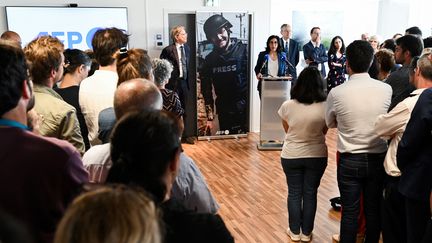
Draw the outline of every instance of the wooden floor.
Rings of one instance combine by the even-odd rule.
[[[233,235],[237,243],[249,243],[258,242],[262,243],[291,242],[285,231],[288,226],[287,205],[286,207],[287,189],[286,180],[280,162],[280,151],[257,151],[257,144],[260,136],[252,133],[246,138],[205,141],[199,141],[194,145],[183,145],[185,152],[192,157],[200,168],[208,183],[210,188],[221,207],[219,212]],[[312,242],[332,242],[331,236],[339,231],[340,214],[331,209],[329,199],[339,195],[336,178],[335,154],[336,150],[336,133],[335,129],[330,129],[327,135],[327,142],[329,154],[328,164],[318,192],[318,205]]]

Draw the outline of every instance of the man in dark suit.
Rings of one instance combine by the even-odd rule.
[[[169,60],[172,64],[174,68],[171,74],[171,78],[165,88],[175,91],[178,95],[182,106],[185,111],[183,119],[185,124],[184,125],[185,127],[183,135],[183,141],[190,144],[194,144],[194,140],[192,132],[193,128],[192,124],[188,124],[186,117],[192,115],[187,107],[190,87],[188,76],[189,70],[188,70],[190,62],[190,49],[188,45],[186,45],[187,41],[187,33],[184,26],[180,25],[174,27],[171,31],[171,36],[173,43],[163,49],[160,58]]]
[[[397,164],[401,172],[401,176],[399,184],[399,191],[405,198],[405,206],[407,233],[407,242],[421,242],[422,238],[425,234],[427,224],[431,217],[429,202],[432,186],[432,103],[432,87],[423,91],[418,100],[411,114],[411,116],[398,147],[397,154]],[[432,83],[432,53],[427,56],[422,56],[418,62],[418,66],[414,75],[421,80]]]
[[[324,65],[327,61],[328,59],[325,47],[323,45],[321,42],[321,31],[319,27],[313,27],[310,32],[311,37],[311,41],[307,43],[303,46],[303,52],[305,61],[307,65],[316,67],[320,70],[323,77],[327,76],[326,75],[325,65]]]
[[[299,51],[298,42],[291,38],[292,33],[292,29],[290,25],[288,24],[283,24],[280,29],[281,29],[280,32],[282,36],[280,45],[282,46],[284,51],[286,54],[288,62],[288,68],[289,74],[293,77],[292,81],[296,81],[297,77],[296,67],[299,62]]]

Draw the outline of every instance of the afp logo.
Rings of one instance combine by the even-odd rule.
[[[101,29],[101,27],[96,27],[91,29],[86,33],[82,33],[75,31],[62,32],[60,31],[45,32],[41,32],[37,35],[39,36],[50,35],[56,37],[63,43],[67,46],[68,49],[92,49],[92,44],[91,46],[92,39],[94,35],[97,30]],[[82,46],[83,44],[87,46],[84,48],[79,48],[76,46]],[[84,43],[82,42],[85,41]]]

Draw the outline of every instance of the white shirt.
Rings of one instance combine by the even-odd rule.
[[[204,177],[193,160],[184,153],[181,153],[179,159],[179,168],[178,173],[172,187],[171,196],[177,199],[186,207],[191,210],[195,210],[200,213],[217,213],[219,206],[209,189]],[[93,146],[85,153],[82,159],[84,167],[89,173],[89,181],[92,183],[105,183],[110,169],[112,167],[112,163],[110,155],[110,149],[111,143]]]
[[[282,37],[283,42],[283,46],[282,47],[284,51],[289,52],[289,43],[290,39],[284,40]]]
[[[327,157],[327,147],[325,143],[325,136],[322,129],[326,128],[324,113],[325,115],[325,102],[315,103],[309,105],[300,103],[296,100],[287,100],[282,105],[278,111],[279,116],[288,123],[289,128],[286,134],[281,154],[281,157],[287,159],[296,158]]]
[[[387,174],[394,177],[398,177],[402,174],[397,166],[397,160],[396,156],[398,145],[401,139],[411,115],[411,113],[420,95],[425,89],[417,89],[410,94],[414,96],[411,96],[405,99],[392,109],[389,113],[380,115],[377,120],[375,124],[375,132],[382,138],[388,140],[392,138],[384,161],[384,167]]]
[[[327,127],[338,127],[338,140],[337,147],[339,152],[344,153],[381,153],[386,151],[388,145],[374,132],[374,125],[378,116],[387,112],[391,100],[392,90],[389,85],[380,81],[370,78],[368,73],[352,74],[347,82],[332,89],[327,97],[326,118]]]
[[[183,77],[183,73],[182,66],[181,58],[182,52],[180,47],[184,45],[182,45],[177,43],[175,43],[177,51],[178,56],[179,70],[179,76],[180,78]],[[183,48],[184,50],[184,47]]]
[[[116,72],[104,70],[96,70],[93,75],[83,80],[80,85],[79,96],[79,101],[82,113],[84,115],[89,134],[89,140],[92,145],[100,143],[98,136],[98,117],[101,110],[111,107],[113,107],[114,93],[117,86],[118,76]]]
[[[277,77],[278,75],[278,59],[274,60],[269,56],[268,61],[268,75],[273,77]]]

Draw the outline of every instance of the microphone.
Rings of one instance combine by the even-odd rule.
[[[262,65],[259,71],[260,74],[261,72],[264,67],[268,62],[268,54],[265,55],[265,60]]]
[[[282,60],[286,62],[291,68],[296,69],[288,60],[285,53],[283,53],[282,56]]]

